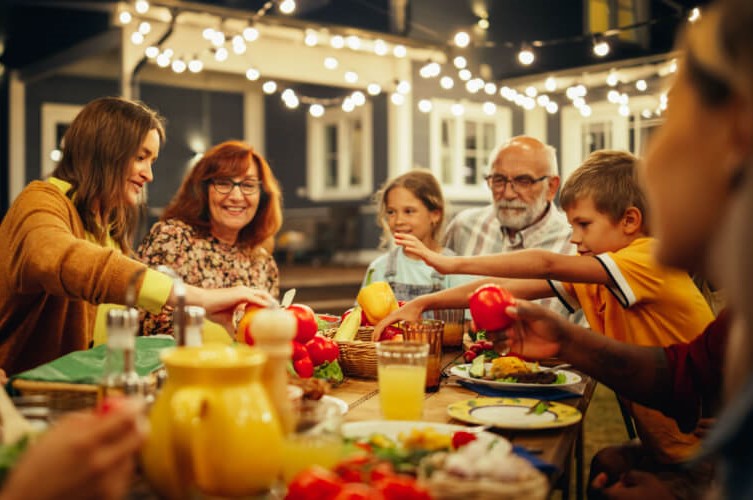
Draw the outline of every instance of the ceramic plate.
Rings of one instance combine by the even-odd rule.
[[[344,415],[349,411],[349,405],[343,400],[339,398],[327,395],[322,396],[322,400],[328,401],[336,405],[340,408],[341,414]]]
[[[437,432],[449,434],[459,431],[468,431],[468,426],[419,421],[374,420],[368,421],[354,422],[343,424],[342,429],[343,435],[348,438],[356,438],[360,437],[367,438],[373,434],[382,434],[396,442],[400,433],[410,433],[411,430],[431,427]],[[509,441],[502,437],[488,432],[481,432],[492,438],[497,438],[509,444]]]
[[[491,387],[513,391],[524,391],[539,390],[543,388],[563,388],[578,384],[582,379],[579,374],[566,370],[556,370],[556,374],[563,374],[565,377],[565,382],[558,384],[541,384],[525,383],[505,382],[475,378],[470,376],[469,371],[471,364],[462,364],[453,366],[450,370],[450,373],[468,383],[483,385]],[[486,363],[486,371],[490,369],[491,363]],[[527,363],[530,365],[536,365],[532,363]]]
[[[555,402],[543,401],[531,398],[474,398],[453,403],[448,406],[448,413],[451,417],[465,422],[492,426],[507,429],[543,429],[569,426],[578,423],[582,417],[581,411],[571,406]],[[543,412],[530,412],[531,408],[535,408],[538,403],[549,404]]]

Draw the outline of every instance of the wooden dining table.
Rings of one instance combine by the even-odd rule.
[[[547,429],[525,430],[489,428],[489,431],[503,436],[517,446],[521,447],[541,460],[554,466],[554,472],[549,476],[551,489],[559,488],[563,490],[562,498],[568,498],[570,485],[569,478],[571,469],[574,468],[577,474],[576,480],[577,498],[583,498],[583,419],[578,424]],[[438,392],[426,392],[422,421],[461,425],[472,425],[455,419],[449,416],[447,408],[450,404],[471,398],[486,397],[472,389],[471,385],[461,385],[454,376],[449,376],[449,368],[460,360],[460,352],[455,350],[443,352],[443,376]],[[378,385],[377,380],[347,377],[340,385],[331,390],[330,395],[342,399],[350,406],[345,418],[345,422],[355,422],[381,419]],[[581,381],[567,389],[573,393],[573,398],[560,399],[556,402],[575,407],[585,416],[597,383],[585,374],[580,373]],[[520,397],[526,397],[526,392],[520,392]]]

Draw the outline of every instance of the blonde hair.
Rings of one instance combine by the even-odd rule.
[[[568,178],[561,190],[560,197],[560,205],[566,210],[571,207],[580,199],[591,198],[596,209],[601,213],[608,215],[613,222],[618,222],[624,215],[628,208],[634,207],[641,211],[643,222],[642,231],[648,232],[647,222],[648,218],[646,197],[637,179],[637,167],[638,159],[633,155],[625,151],[607,150],[601,150],[591,153],[581,166],[576,169]]]
[[[380,248],[387,246],[391,240],[391,233],[387,220],[387,198],[390,191],[397,187],[401,187],[411,192],[430,211],[437,211],[441,214],[439,220],[432,228],[432,238],[437,241],[444,225],[445,211],[445,203],[441,187],[434,175],[427,169],[417,168],[388,181],[374,194],[374,199],[377,204],[377,224],[382,230],[380,241]]]

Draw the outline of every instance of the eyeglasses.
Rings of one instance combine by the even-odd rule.
[[[535,184],[547,179],[549,176],[546,175],[539,178],[534,178],[528,175],[522,175],[511,178],[501,175],[488,175],[484,177],[490,187],[495,190],[504,190],[509,183],[514,191],[517,192],[528,190]]]
[[[224,195],[229,194],[237,186],[243,195],[252,195],[257,193],[261,188],[262,184],[261,182],[246,180],[238,182],[235,182],[229,179],[213,179],[211,182],[217,192]]]

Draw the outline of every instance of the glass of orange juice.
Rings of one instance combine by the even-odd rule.
[[[458,348],[462,347],[463,339],[466,329],[466,309],[458,308],[452,309],[433,310],[433,318],[444,321],[443,346],[450,348]]]
[[[400,420],[420,420],[422,416],[427,372],[427,362],[429,347],[428,343],[417,341],[387,341],[376,343],[378,380],[381,411],[385,419]]]
[[[343,451],[343,439],[341,430],[342,416],[340,406],[329,400],[321,399],[319,400],[301,400],[295,413],[296,421],[293,430],[283,439],[283,465],[282,472],[283,480],[288,483],[301,471],[313,465],[318,465],[326,468],[330,468],[337,464],[342,457]]]

